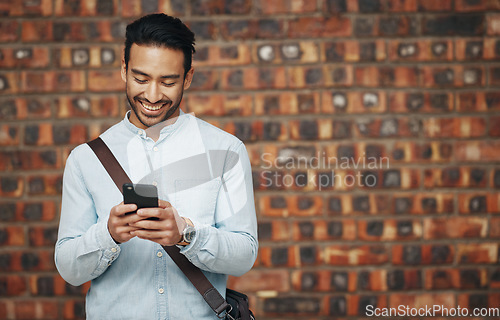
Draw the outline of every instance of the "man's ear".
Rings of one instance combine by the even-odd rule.
[[[194,71],[194,67],[190,67],[192,68],[186,73],[184,81],[184,90],[188,89],[190,87],[193,77]]]
[[[122,57],[121,66],[121,77],[124,82],[126,82],[127,68],[127,67],[125,63],[125,59],[123,58]]]

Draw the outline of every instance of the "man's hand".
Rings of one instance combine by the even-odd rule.
[[[138,229],[130,225],[131,224],[142,219],[144,219],[136,214],[132,214],[126,215],[126,213],[133,212],[138,208],[135,204],[125,204],[122,202],[111,209],[108,221],[108,229],[113,239],[116,243],[123,243],[129,240],[134,237],[131,232]]]
[[[181,240],[182,236],[181,235],[186,225],[185,220],[179,216],[176,209],[168,202],[163,200],[159,200],[159,208],[143,208],[138,210],[137,215],[141,217],[141,220],[130,224],[130,226],[137,228],[130,234],[137,237],[155,242],[163,246],[169,246],[177,244]],[[148,218],[156,218],[159,220],[148,220]]]

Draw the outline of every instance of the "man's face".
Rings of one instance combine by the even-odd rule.
[[[130,57],[127,70],[123,59],[121,71],[122,78],[126,83],[126,95],[132,109],[130,117],[130,122],[140,128],[145,129],[168,119],[179,115],[179,105],[182,99],[184,90],[190,87],[194,69],[192,67],[184,78],[184,56],[182,50],[176,50],[162,47],[132,44],[130,51]]]

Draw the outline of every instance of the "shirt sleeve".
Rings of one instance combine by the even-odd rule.
[[[103,274],[120,253],[120,248],[114,241],[109,233],[107,226],[107,219],[98,220],[93,199],[85,184],[74,150],[67,159],[63,177],[63,186],[61,212],[57,243],[55,249],[55,264],[61,276],[69,283],[78,286]]]
[[[245,146],[241,141],[233,152],[229,152],[225,162],[221,188],[217,197],[215,213],[217,223],[213,226],[202,226],[193,221],[197,232],[194,241],[189,245],[181,249],[181,253],[185,255],[192,263],[201,269],[210,272],[239,276],[245,273],[251,269],[256,259],[258,251],[257,228],[252,179],[251,166]]]

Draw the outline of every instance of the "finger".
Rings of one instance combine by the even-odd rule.
[[[154,220],[144,219],[131,224],[130,225],[137,228],[151,230],[160,230],[169,231],[176,230],[177,226],[174,221],[168,220]]]
[[[123,202],[111,209],[111,214],[115,215],[116,216],[122,216],[128,213],[135,212],[137,209],[137,205],[135,204],[123,204]]]
[[[131,233],[134,236],[136,236],[141,239],[146,240],[152,241],[164,246],[167,245],[174,245],[181,240],[181,236],[172,232],[160,231],[154,231],[138,230]]]
[[[162,208],[168,208],[173,206],[167,201],[159,199],[159,207]]]
[[[173,207],[168,207],[166,208],[143,208],[138,210],[137,213],[140,216],[144,218],[157,218],[161,220],[165,220],[173,218]]]

